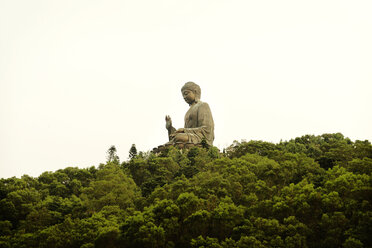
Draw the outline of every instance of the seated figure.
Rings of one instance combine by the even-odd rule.
[[[166,129],[168,130],[169,142],[165,144],[167,145],[192,144],[196,145],[201,143],[204,138],[205,142],[212,147],[214,138],[214,123],[211,111],[209,106],[207,103],[200,101],[201,91],[200,86],[192,82],[187,82],[182,88],[181,90],[184,100],[188,103],[190,107],[185,116],[185,120],[184,128],[176,129],[172,126],[172,122],[171,118],[167,114],[166,118]]]

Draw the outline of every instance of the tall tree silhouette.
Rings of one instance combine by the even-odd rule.
[[[119,164],[119,157],[117,155],[117,150],[115,146],[113,145],[108,149],[107,154],[108,154],[107,157],[107,163],[112,162],[118,164]]]
[[[137,154],[137,150],[135,144],[132,144],[132,145],[129,151],[129,157],[130,159],[134,158]]]

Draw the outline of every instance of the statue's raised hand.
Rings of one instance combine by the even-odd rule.
[[[172,121],[170,116],[168,115],[167,114],[165,118],[166,122],[166,129],[168,130],[172,128]]]

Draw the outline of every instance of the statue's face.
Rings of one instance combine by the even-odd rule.
[[[185,90],[181,92],[183,93],[182,94],[184,99],[188,104],[192,104],[195,101],[196,97],[194,92],[190,90]]]

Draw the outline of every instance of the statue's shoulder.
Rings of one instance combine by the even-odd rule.
[[[203,110],[209,110],[210,112],[210,109],[209,104],[205,102],[200,101],[196,104],[198,104],[198,109]]]
[[[207,107],[209,108],[209,104],[205,102],[199,101],[200,105],[200,106]]]

